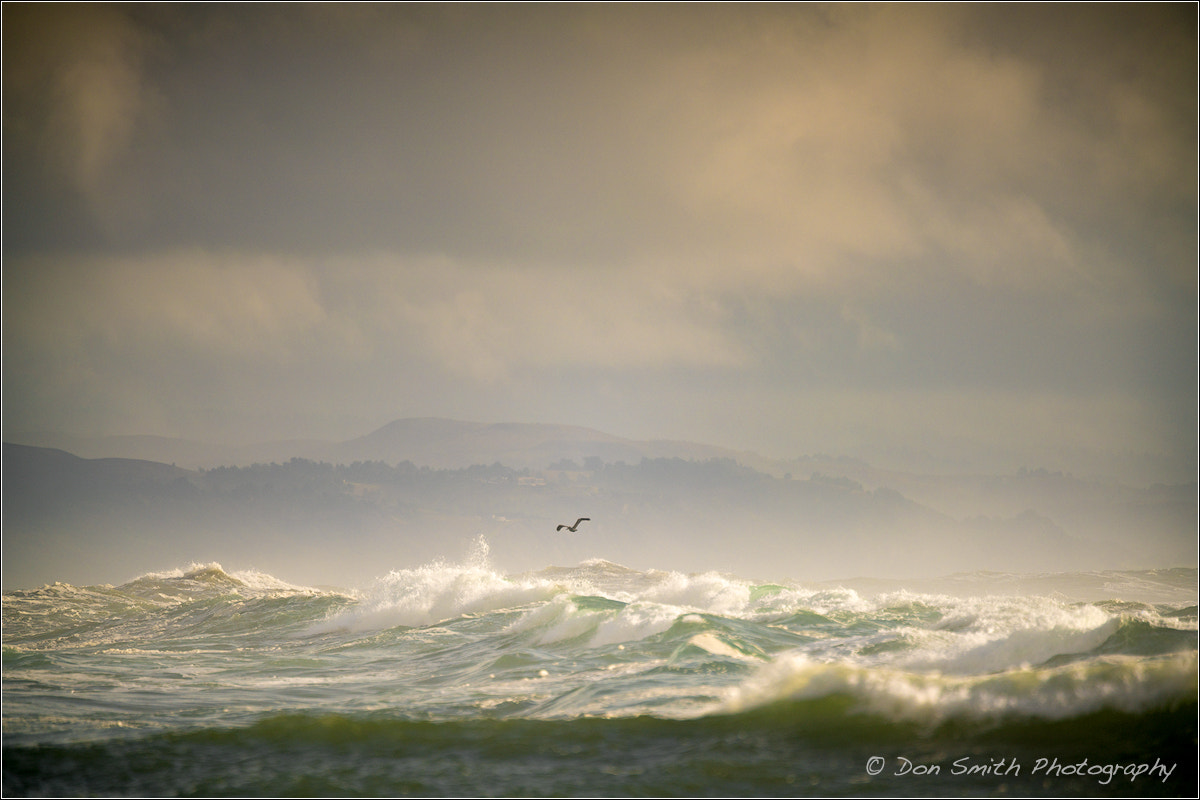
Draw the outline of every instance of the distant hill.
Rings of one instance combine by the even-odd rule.
[[[3,443],[4,512],[7,522],[33,509],[59,505],[58,501],[66,497],[78,498],[87,497],[102,499],[118,491],[158,491],[162,486],[188,480],[193,472],[172,465],[146,460],[118,458],[85,459],[61,450]]]
[[[4,588],[58,581],[89,583],[124,581],[148,571],[216,561],[253,567],[299,582],[352,584],[398,567],[410,567],[464,554],[475,536],[486,537],[498,565],[509,570],[535,569],[600,557],[639,568],[726,570],[748,577],[822,579],[868,575],[875,577],[932,576],[979,569],[1025,573],[1195,565],[1195,492],[1182,487],[1107,489],[1059,475],[1031,473],[964,483],[953,496],[950,483],[935,484],[943,502],[934,506],[890,485],[869,486],[852,477],[816,471],[806,477],[772,476],[728,458],[648,457],[616,437],[567,426],[490,425],[407,419],[350,443],[323,462],[302,458],[198,470],[133,458],[84,459],[63,451],[5,443],[3,450]],[[439,468],[374,457],[399,448],[419,459],[443,452],[447,461],[487,452],[492,463]],[[558,534],[554,526],[582,515],[591,518],[575,535]],[[542,463],[550,454],[559,459],[545,468],[513,467],[513,462]],[[913,476],[896,475],[900,486],[923,487]],[[1026,500],[1037,501],[1019,512],[1008,511]]]
[[[669,441],[636,441],[582,427],[566,425],[522,423],[479,423],[438,418],[408,418],[396,420],[366,435],[345,441],[294,440],[242,445],[222,445],[175,438],[148,436],[77,437],[48,433],[30,434],[19,438],[22,444],[65,450],[85,458],[117,457],[150,460],[192,469],[283,462],[295,457],[346,464],[356,461],[381,461],[393,465],[402,461],[444,470],[498,462],[514,468],[542,469],[562,460],[582,461],[590,456],[608,462],[636,462],[644,458],[677,458],[692,459],[731,458],[761,471],[782,475],[782,463],[751,453],[691,442]]]
[[[475,423],[436,418],[412,418],[394,421],[367,435],[326,448],[328,460],[340,463],[375,460],[393,463],[403,460],[435,468],[460,468],[478,464],[488,465],[496,463],[519,469],[544,469],[557,462],[572,461],[582,464],[586,459],[597,458],[606,463],[635,463],[645,458],[681,458],[687,460],[731,458],[760,470],[769,471],[776,463],[755,454],[710,445],[677,441],[636,441],[579,426],[527,423]]]
[[[968,569],[1047,571],[1091,567],[1142,568],[1196,565],[1197,486],[1190,484],[1132,487],[1035,469],[1004,475],[927,475],[880,469],[861,460],[821,454],[782,461],[699,443],[631,440],[579,426],[517,423],[486,424],[435,418],[398,419],[366,435],[338,443],[304,439],[233,447],[152,436],[77,438],[43,435],[4,445],[4,575],[68,581],[55,566],[73,558],[84,573],[100,565],[179,566],[177,553],[214,561],[236,552],[265,567],[286,555],[331,570],[333,565],[412,563],[460,551],[463,542],[480,533],[513,552],[508,565],[535,568],[596,556],[641,567],[732,569],[763,575],[846,576],[853,570],[880,576]],[[586,533],[603,540],[542,538],[556,523],[591,514],[598,520]]]
[[[322,449],[328,447],[330,443],[317,440],[295,440],[239,445],[232,445],[150,435],[126,435],[91,437],[61,434],[50,432],[13,435],[8,441],[25,445],[65,451],[85,459],[118,458],[152,461],[192,469],[239,465],[285,460],[294,457],[317,457]]]

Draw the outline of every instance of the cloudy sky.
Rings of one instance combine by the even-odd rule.
[[[489,5],[77,6],[3,5],[3,418],[5,435],[48,430],[87,435],[145,433],[232,442],[301,437],[347,439],[406,416],[579,424],[634,438],[684,438],[787,457],[820,452],[974,469],[1028,466],[1183,480],[1195,476],[1197,318],[1196,5],[1155,6]]]

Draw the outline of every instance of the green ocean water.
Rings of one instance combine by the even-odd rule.
[[[1194,796],[1197,788],[1197,573],[1192,569],[1041,576],[961,575],[925,586],[762,584],[728,575],[631,570],[602,560],[515,576],[493,570],[483,547],[470,562],[397,570],[356,590],[300,587],[258,572],[227,572],[214,563],[145,576],[119,587],[53,585],[3,594],[3,788],[5,796],[939,796],[943,795]]]

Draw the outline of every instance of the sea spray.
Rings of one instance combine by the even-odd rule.
[[[361,632],[391,628],[424,626],[468,614],[479,614],[552,598],[556,592],[556,585],[548,581],[536,579],[510,579],[495,571],[488,560],[489,548],[484,537],[477,537],[465,562],[449,563],[439,560],[416,568],[393,570],[358,592],[359,604],[313,626],[312,633],[320,633],[340,629]]]

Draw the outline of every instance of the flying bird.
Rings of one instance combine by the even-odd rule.
[[[590,518],[578,518],[574,524],[570,526],[563,524],[557,525],[556,531],[560,531],[564,529],[564,528],[571,532],[576,532],[578,527],[580,523],[586,521],[590,521]]]

